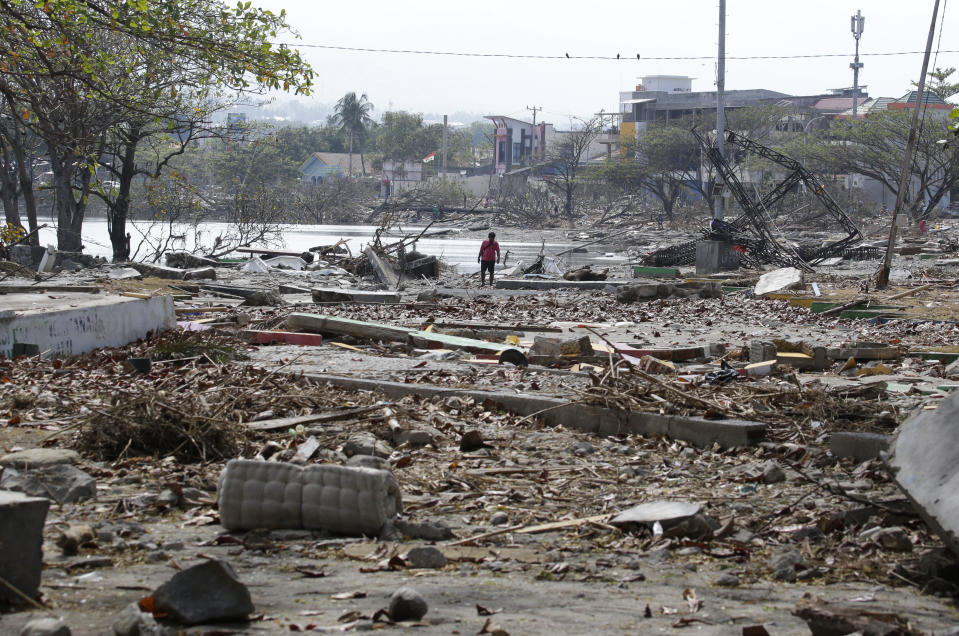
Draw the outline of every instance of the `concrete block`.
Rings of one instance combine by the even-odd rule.
[[[959,436],[959,393],[953,393],[939,404],[935,410],[926,410],[911,418],[901,425],[892,447],[889,463],[897,483],[929,526],[940,535],[946,546],[955,554],[959,556],[959,497],[955,496],[959,488],[959,445],[955,444]]]
[[[0,489],[20,492],[37,497],[49,497],[60,503],[71,503],[96,497],[96,480],[85,472],[69,464],[58,464],[35,470],[21,472],[13,468],[5,468],[0,476]]]
[[[804,283],[804,276],[802,271],[797,268],[788,267],[775,270],[762,275],[754,288],[754,295],[761,296],[770,293],[792,289],[801,288]]]
[[[30,497],[19,493],[0,491],[0,576],[29,598],[33,598],[37,593],[41,580],[43,531],[50,500],[45,498]],[[10,599],[23,600],[5,586],[0,585],[0,599]]]
[[[775,360],[777,351],[775,344],[770,341],[753,341],[750,343],[749,356],[750,363],[757,363],[766,361]]]
[[[853,457],[858,463],[878,458],[881,452],[889,450],[890,436],[879,434],[859,432],[838,432],[830,436],[830,453],[838,458]]]
[[[735,270],[739,268],[741,259],[739,254],[731,243],[720,241],[701,241],[697,243],[696,258],[696,275],[708,275],[724,271]]]
[[[357,290],[337,288],[314,288],[310,291],[314,302],[353,302],[394,304],[400,302],[401,298],[399,293],[392,292],[365,290]]]
[[[33,264],[31,252],[31,246],[21,244],[19,245],[15,245],[10,248],[10,257],[12,261],[26,268],[33,268]]]
[[[153,596],[156,610],[167,614],[169,620],[180,624],[191,625],[233,619],[243,620],[255,609],[248,589],[238,578],[230,565],[224,561],[210,560],[174,574],[172,578],[154,591]]]
[[[54,246],[48,245],[41,258],[38,268],[38,273],[51,273],[53,270],[56,263],[56,249]]]
[[[183,269],[215,267],[219,265],[218,261],[183,251],[178,251],[174,252],[169,252],[165,255],[166,265],[172,267]]]

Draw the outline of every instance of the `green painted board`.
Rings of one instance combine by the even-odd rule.
[[[959,358],[959,353],[952,352],[918,351],[910,351],[908,356],[915,357],[927,360],[936,360],[947,363],[953,362]]]

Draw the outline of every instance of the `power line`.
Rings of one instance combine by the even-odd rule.
[[[273,43],[293,48],[310,48],[350,52],[404,54],[463,57],[522,59],[557,60],[565,59],[578,60],[645,61],[688,61],[715,60],[715,55],[689,56],[641,56],[637,53],[636,57],[615,55],[571,55],[567,54],[551,55],[469,52],[445,51],[410,49],[394,49],[299,43]],[[848,53],[821,53],[817,54],[772,55],[753,55],[745,56],[727,55],[725,59],[738,60],[772,60],[834,58],[850,57]],[[896,51],[888,52],[860,53],[861,56],[880,57],[912,55],[921,55],[925,51]],[[940,53],[959,53],[959,50],[944,50]]]

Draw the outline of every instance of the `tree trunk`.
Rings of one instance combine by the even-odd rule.
[[[57,247],[59,251],[78,252],[82,251],[82,226],[86,205],[85,200],[88,193],[91,174],[86,170],[74,166],[75,159],[74,154],[68,149],[52,148],[50,152],[51,169],[53,173],[54,197],[53,207],[57,218]],[[75,196],[73,187],[75,179],[79,181],[81,195],[78,200]]]
[[[353,142],[354,136],[352,131],[350,132],[349,147],[348,172],[348,176],[352,177],[352,166],[353,146]]]
[[[137,142],[128,140],[124,146],[121,171],[119,177],[119,190],[116,198],[112,204],[108,205],[108,229],[113,252],[113,262],[125,262],[129,260],[130,254],[130,247],[126,237],[126,222],[128,217],[130,204],[130,191],[135,171],[135,157],[137,146]],[[136,132],[129,139],[136,139]]]
[[[2,155],[2,166],[0,166],[0,196],[4,209],[5,220],[8,225],[22,228],[19,210],[18,184],[11,166],[13,159],[10,152],[10,148],[5,144],[3,144]]]
[[[18,174],[20,183],[20,189],[23,196],[30,234],[27,242],[35,246],[39,246],[39,240],[37,207],[36,194],[34,190],[34,184],[32,170],[27,171],[27,159],[25,151],[22,144],[15,148]]]

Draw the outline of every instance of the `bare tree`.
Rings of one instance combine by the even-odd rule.
[[[297,221],[319,224],[348,224],[361,222],[368,210],[373,197],[373,190],[369,183],[353,179],[333,177],[316,184],[308,183],[301,184],[291,193],[297,212]]]
[[[543,178],[549,186],[560,193],[564,199],[564,216],[569,223],[574,216],[576,194],[580,184],[579,175],[584,171],[589,147],[602,130],[602,122],[598,117],[587,120],[578,120],[581,126],[565,134],[562,140],[547,150]]]

